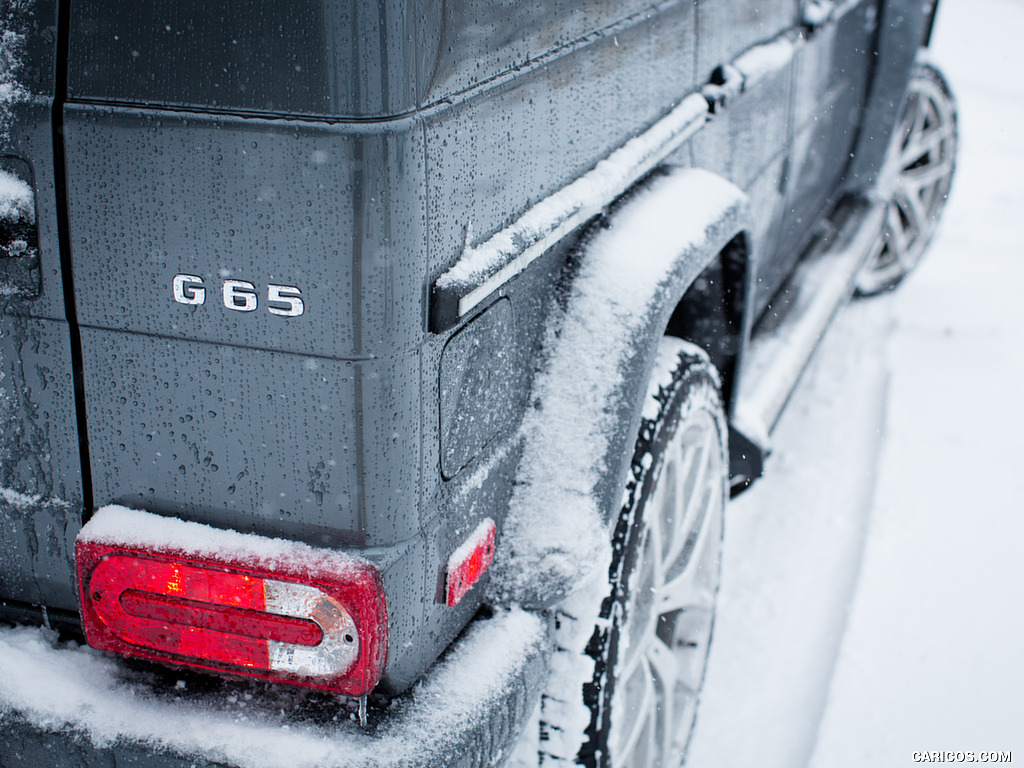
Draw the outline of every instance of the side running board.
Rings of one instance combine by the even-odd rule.
[[[816,242],[785,285],[755,328],[744,358],[733,431],[761,453],[749,462],[752,472],[737,474],[733,480],[734,492],[742,489],[760,474],[760,459],[770,451],[769,436],[827,326],[838,308],[852,294],[854,279],[882,228],[884,210],[880,205],[857,201],[838,211],[838,224]]]

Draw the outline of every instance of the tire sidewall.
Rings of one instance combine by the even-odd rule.
[[[727,467],[727,429],[719,392],[719,382],[715,370],[704,353],[692,345],[680,343],[683,349],[676,357],[674,367],[667,371],[655,371],[647,396],[657,394],[658,408],[652,418],[642,418],[621,508],[613,535],[612,563],[609,572],[609,592],[601,606],[601,619],[587,647],[587,653],[595,659],[594,679],[584,686],[583,697],[592,714],[592,719],[587,731],[588,740],[580,751],[580,764],[595,767],[612,765],[609,742],[612,731],[612,716],[621,633],[627,625],[631,580],[642,552],[643,538],[646,530],[644,514],[662,473],[668,446],[697,410],[710,414],[718,432],[723,467]],[[727,497],[727,477],[723,474],[723,499]]]

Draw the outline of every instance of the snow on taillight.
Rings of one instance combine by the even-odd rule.
[[[446,570],[446,605],[451,606],[457,605],[490,566],[494,557],[496,526],[493,520],[487,518],[481,522],[470,536],[448,559]]]
[[[76,553],[83,624],[89,644],[102,650],[163,662],[286,682],[353,695],[367,694],[379,680],[387,655],[387,622],[384,596],[377,568],[362,559],[293,542],[240,534],[117,507],[101,509],[77,536]]]

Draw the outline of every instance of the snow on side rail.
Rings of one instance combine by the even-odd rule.
[[[455,294],[455,318],[464,316],[573,230],[600,212],[695,134],[710,118],[709,101],[714,101],[723,86],[708,84],[690,95],[646,131],[622,146],[584,175],[536,204],[510,225],[477,245],[467,244],[458,261],[435,281],[435,292]],[[746,91],[789,64],[803,40],[794,31],[787,31],[769,42],[753,46],[725,68],[740,75],[738,81],[730,85],[738,92]],[[446,328],[454,321],[445,312],[445,320],[438,321]],[[467,241],[472,232],[467,228]]]
[[[199,696],[180,691],[157,695],[145,682],[146,675],[92,649],[72,643],[60,644],[47,630],[21,627],[0,629],[0,721],[22,721],[41,731],[78,737],[101,749],[120,743],[134,743],[248,768],[309,768],[344,765],[354,768],[464,764],[460,734],[479,733],[481,751],[499,745],[499,735],[487,733],[487,714],[529,705],[528,677],[537,685],[546,668],[547,625],[538,615],[515,609],[472,624],[460,641],[396,707],[383,715],[384,721],[374,732],[361,731],[339,704],[339,722],[328,725],[297,721],[289,715],[289,699],[283,698],[278,707],[260,687],[243,688],[257,695]]]
[[[812,29],[817,29],[831,21],[837,21],[850,12],[861,5],[860,0],[808,0],[802,11],[801,21],[803,25]]]
[[[691,94],[643,134],[629,141],[578,179],[538,203],[512,224],[479,245],[468,247],[454,266],[438,278],[436,286],[440,290],[473,287],[459,299],[459,315],[465,314],[503,283],[520,272],[561,238],[597,213],[674,151],[705,123],[708,113],[707,101],[699,94]]]
[[[781,70],[793,59],[798,42],[788,34],[783,34],[769,42],[750,48],[735,60],[732,65],[743,77],[743,90],[746,91],[771,75]]]
[[[803,7],[802,11],[801,20],[804,25],[813,28],[819,27],[825,24],[830,19],[834,9],[834,0],[808,0]]]

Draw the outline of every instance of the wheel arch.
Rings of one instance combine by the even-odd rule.
[[[541,368],[534,383],[532,407],[524,417],[522,460],[491,582],[491,598],[499,602],[546,608],[570,593],[592,574],[607,570],[610,545],[609,524],[619,509],[648,381],[662,334],[705,334],[691,341],[708,345],[727,361],[730,392],[734,392],[739,359],[749,331],[750,284],[752,280],[751,221],[745,192],[720,176],[701,169],[661,169],[611,207],[603,221],[582,238],[561,294],[557,315],[549,324]],[[698,330],[695,322],[703,304],[710,304],[728,332],[721,338],[709,329]]]
[[[750,332],[752,283],[753,273],[748,231],[744,230],[731,239],[718,253],[714,254],[678,300],[666,324],[664,333],[696,344],[705,350],[721,377],[721,390],[726,412],[731,415],[734,407],[742,353]]]

